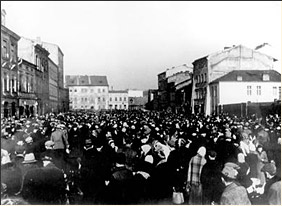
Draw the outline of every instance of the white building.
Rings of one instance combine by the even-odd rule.
[[[113,90],[109,91],[109,109],[116,109],[120,110],[120,109],[124,110],[128,110],[128,91],[124,90]]]
[[[205,115],[209,115],[213,113],[211,102],[211,98],[212,96],[210,83],[234,70],[273,70],[276,59],[272,57],[255,50],[240,45],[229,48],[226,48],[222,51],[217,52],[196,60],[193,63],[193,81],[191,102],[192,106],[192,112],[197,113],[204,113]],[[229,90],[233,92],[228,94],[236,96],[239,95],[231,90]]]
[[[109,101],[109,88],[106,76],[93,76],[67,75],[66,78],[66,85],[69,89],[70,105],[70,109],[75,109],[73,110],[82,109],[90,109],[95,110],[108,109]]]
[[[252,103],[259,103],[274,102],[274,100],[281,100],[281,74],[274,70],[234,70],[210,83],[211,103],[211,107],[212,111],[216,110],[217,106],[221,105],[236,104],[251,102]]]

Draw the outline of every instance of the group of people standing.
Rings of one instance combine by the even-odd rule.
[[[254,115],[247,118],[243,118],[224,114],[208,116],[176,114],[164,112],[132,111],[120,111],[99,112],[72,112],[56,114],[48,114],[38,117],[17,119],[13,118],[1,119],[1,203],[41,204],[174,204],[173,193],[183,194],[182,204],[232,204],[236,205],[257,204],[281,204],[281,117],[277,115],[269,115],[265,118],[259,118]]]

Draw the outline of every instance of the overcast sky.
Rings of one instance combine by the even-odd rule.
[[[6,10],[6,26],[20,36],[35,39],[40,36],[42,41],[58,44],[64,54],[64,66],[65,74],[96,75],[107,75],[109,84],[116,89],[142,89],[157,88],[157,74],[169,68],[185,64],[190,65],[194,60],[214,52],[221,51],[223,47],[241,44],[251,48],[266,42],[272,45],[278,58],[281,59],[281,2],[157,2],[25,2],[15,2],[1,1],[1,8]]]

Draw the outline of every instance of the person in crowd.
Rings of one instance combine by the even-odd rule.
[[[265,173],[267,180],[264,189],[263,199],[265,204],[276,205],[281,205],[281,177],[277,176],[277,171],[276,167],[274,163],[266,163],[261,170],[261,171]]]
[[[189,199],[189,204],[197,204],[201,205],[202,203],[202,184],[200,180],[202,169],[203,167],[206,163],[207,162],[205,158],[206,152],[206,148],[202,146],[198,149],[197,155],[193,157],[192,158],[189,163],[187,177],[187,186],[191,188],[190,190]]]
[[[218,204],[220,199],[220,197],[223,191],[224,186],[221,180],[221,172],[222,166],[216,159],[217,154],[214,150],[210,150],[207,155],[208,156],[207,161],[207,163],[203,166],[200,178],[203,190],[203,204],[207,205],[214,204]]]
[[[266,180],[265,179],[265,175],[261,170],[265,164],[269,162],[268,159],[266,152],[263,150],[263,146],[262,145],[258,145],[257,148],[258,160],[259,158],[258,166],[257,171],[258,169],[258,179],[260,179],[261,184],[265,184]]]
[[[50,139],[53,143],[54,141],[54,146],[53,146],[55,158],[54,161],[55,165],[61,169],[65,170],[66,165],[65,167],[66,152],[69,148],[68,138],[66,134],[62,129],[62,125],[58,124],[57,125],[55,131],[51,133],[51,137]]]
[[[237,164],[230,162],[226,162],[228,163],[225,163],[224,167],[221,172],[222,174],[222,182],[224,183],[225,187],[225,188],[220,199],[220,204],[223,205],[251,205],[251,203],[248,197],[247,190],[242,186],[237,183],[236,180],[238,173],[239,166]]]

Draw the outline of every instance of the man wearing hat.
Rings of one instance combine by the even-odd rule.
[[[41,160],[43,161],[43,167],[29,170],[24,177],[23,182],[21,193],[23,198],[31,204],[65,204],[66,200],[66,183],[64,177],[64,173],[52,163],[52,157],[48,156],[44,156]]]
[[[274,163],[266,163],[261,170],[263,172],[264,172],[267,178],[267,180],[266,184],[264,188],[263,200],[265,200],[265,204],[268,204],[281,205],[281,179],[278,175],[277,177],[277,171],[276,167]]]
[[[251,203],[248,197],[248,194],[246,189],[238,183],[236,181],[238,173],[239,166],[236,164],[231,162],[227,162],[224,166],[223,170],[221,171],[222,175],[222,181],[226,187],[224,190],[220,199],[220,204],[223,205],[251,205]]]

